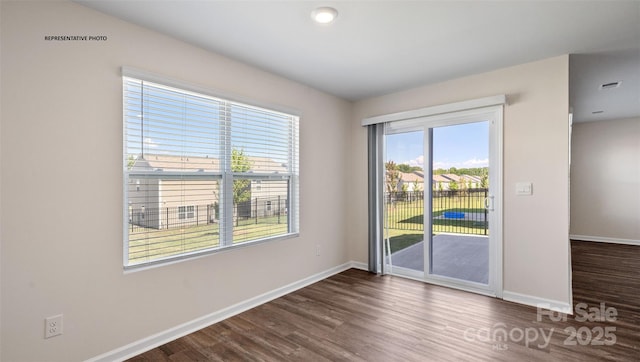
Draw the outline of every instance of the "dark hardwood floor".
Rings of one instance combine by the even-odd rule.
[[[640,247],[586,242],[572,242],[574,306],[586,311],[559,321],[552,320],[564,316],[559,314],[538,316],[536,308],[396,277],[374,275],[358,270],[349,270],[137,356],[129,361],[487,361],[640,361]],[[602,321],[579,321],[589,308],[600,310],[602,302],[605,308],[615,308],[618,316]],[[604,317],[592,311],[589,317]]]

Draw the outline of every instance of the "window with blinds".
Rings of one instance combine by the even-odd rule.
[[[298,117],[283,113],[217,98],[202,94],[130,77],[123,77],[124,111],[124,202],[125,208],[124,267],[144,265],[202,254],[242,244],[295,235],[298,231]]]

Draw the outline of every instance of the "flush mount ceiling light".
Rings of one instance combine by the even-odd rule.
[[[316,22],[320,24],[328,24],[334,21],[338,14],[337,10],[333,8],[329,7],[319,7],[312,11],[311,18]]]

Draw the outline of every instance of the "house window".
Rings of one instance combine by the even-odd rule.
[[[123,165],[125,205],[125,267],[145,265],[212,252],[242,244],[298,235],[298,116],[222,99],[205,94],[171,86],[162,81],[147,81],[145,76],[124,71],[123,83],[124,103],[124,142]],[[271,210],[271,199],[278,207],[269,213],[265,213],[265,204]],[[132,210],[145,210],[141,216],[131,215]]]
[[[195,206],[179,206],[178,209],[178,218],[179,220],[192,219],[194,218],[194,214]]]

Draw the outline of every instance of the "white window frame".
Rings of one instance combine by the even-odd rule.
[[[232,172],[231,167],[231,153],[230,140],[231,128],[227,123],[220,128],[227,133],[220,137],[228,144],[221,146],[220,161],[220,172],[207,172],[207,176],[193,175],[192,179],[218,180],[221,184],[220,189],[219,207],[220,213],[220,242],[218,247],[195,252],[186,252],[135,264],[129,264],[129,251],[128,228],[130,223],[128,189],[129,180],[161,177],[177,178],[185,176],[167,172],[162,175],[152,172],[148,174],[130,171],[127,166],[128,161],[126,134],[126,113],[124,117],[123,134],[125,138],[123,148],[123,188],[124,200],[123,263],[125,270],[158,265],[213,253],[231,248],[241,247],[267,241],[299,236],[299,199],[298,195],[299,173],[299,116],[296,112],[289,110],[274,110],[275,107],[256,105],[246,103],[237,101],[238,97],[230,97],[222,99],[210,90],[179,82],[160,76],[129,68],[122,68],[123,83],[129,78],[164,86],[189,93],[194,93],[214,99],[221,102],[227,107],[233,105],[258,109],[262,111],[271,112],[291,117],[292,127],[290,137],[290,147],[289,158],[290,172],[264,173],[251,172],[247,173]],[[248,179],[252,181],[286,180],[288,185],[287,202],[285,206],[288,229],[286,233],[268,237],[245,241],[238,244],[233,244],[233,194],[232,185],[234,179]],[[184,205],[184,218],[177,218],[181,221],[185,221],[195,218],[195,207],[190,205]],[[188,207],[193,208],[189,213]],[[178,210],[178,216],[182,214]],[[191,212],[192,217],[188,217]]]
[[[195,217],[195,206],[193,205],[181,205],[183,206],[178,206],[178,220],[185,220],[194,219]]]

